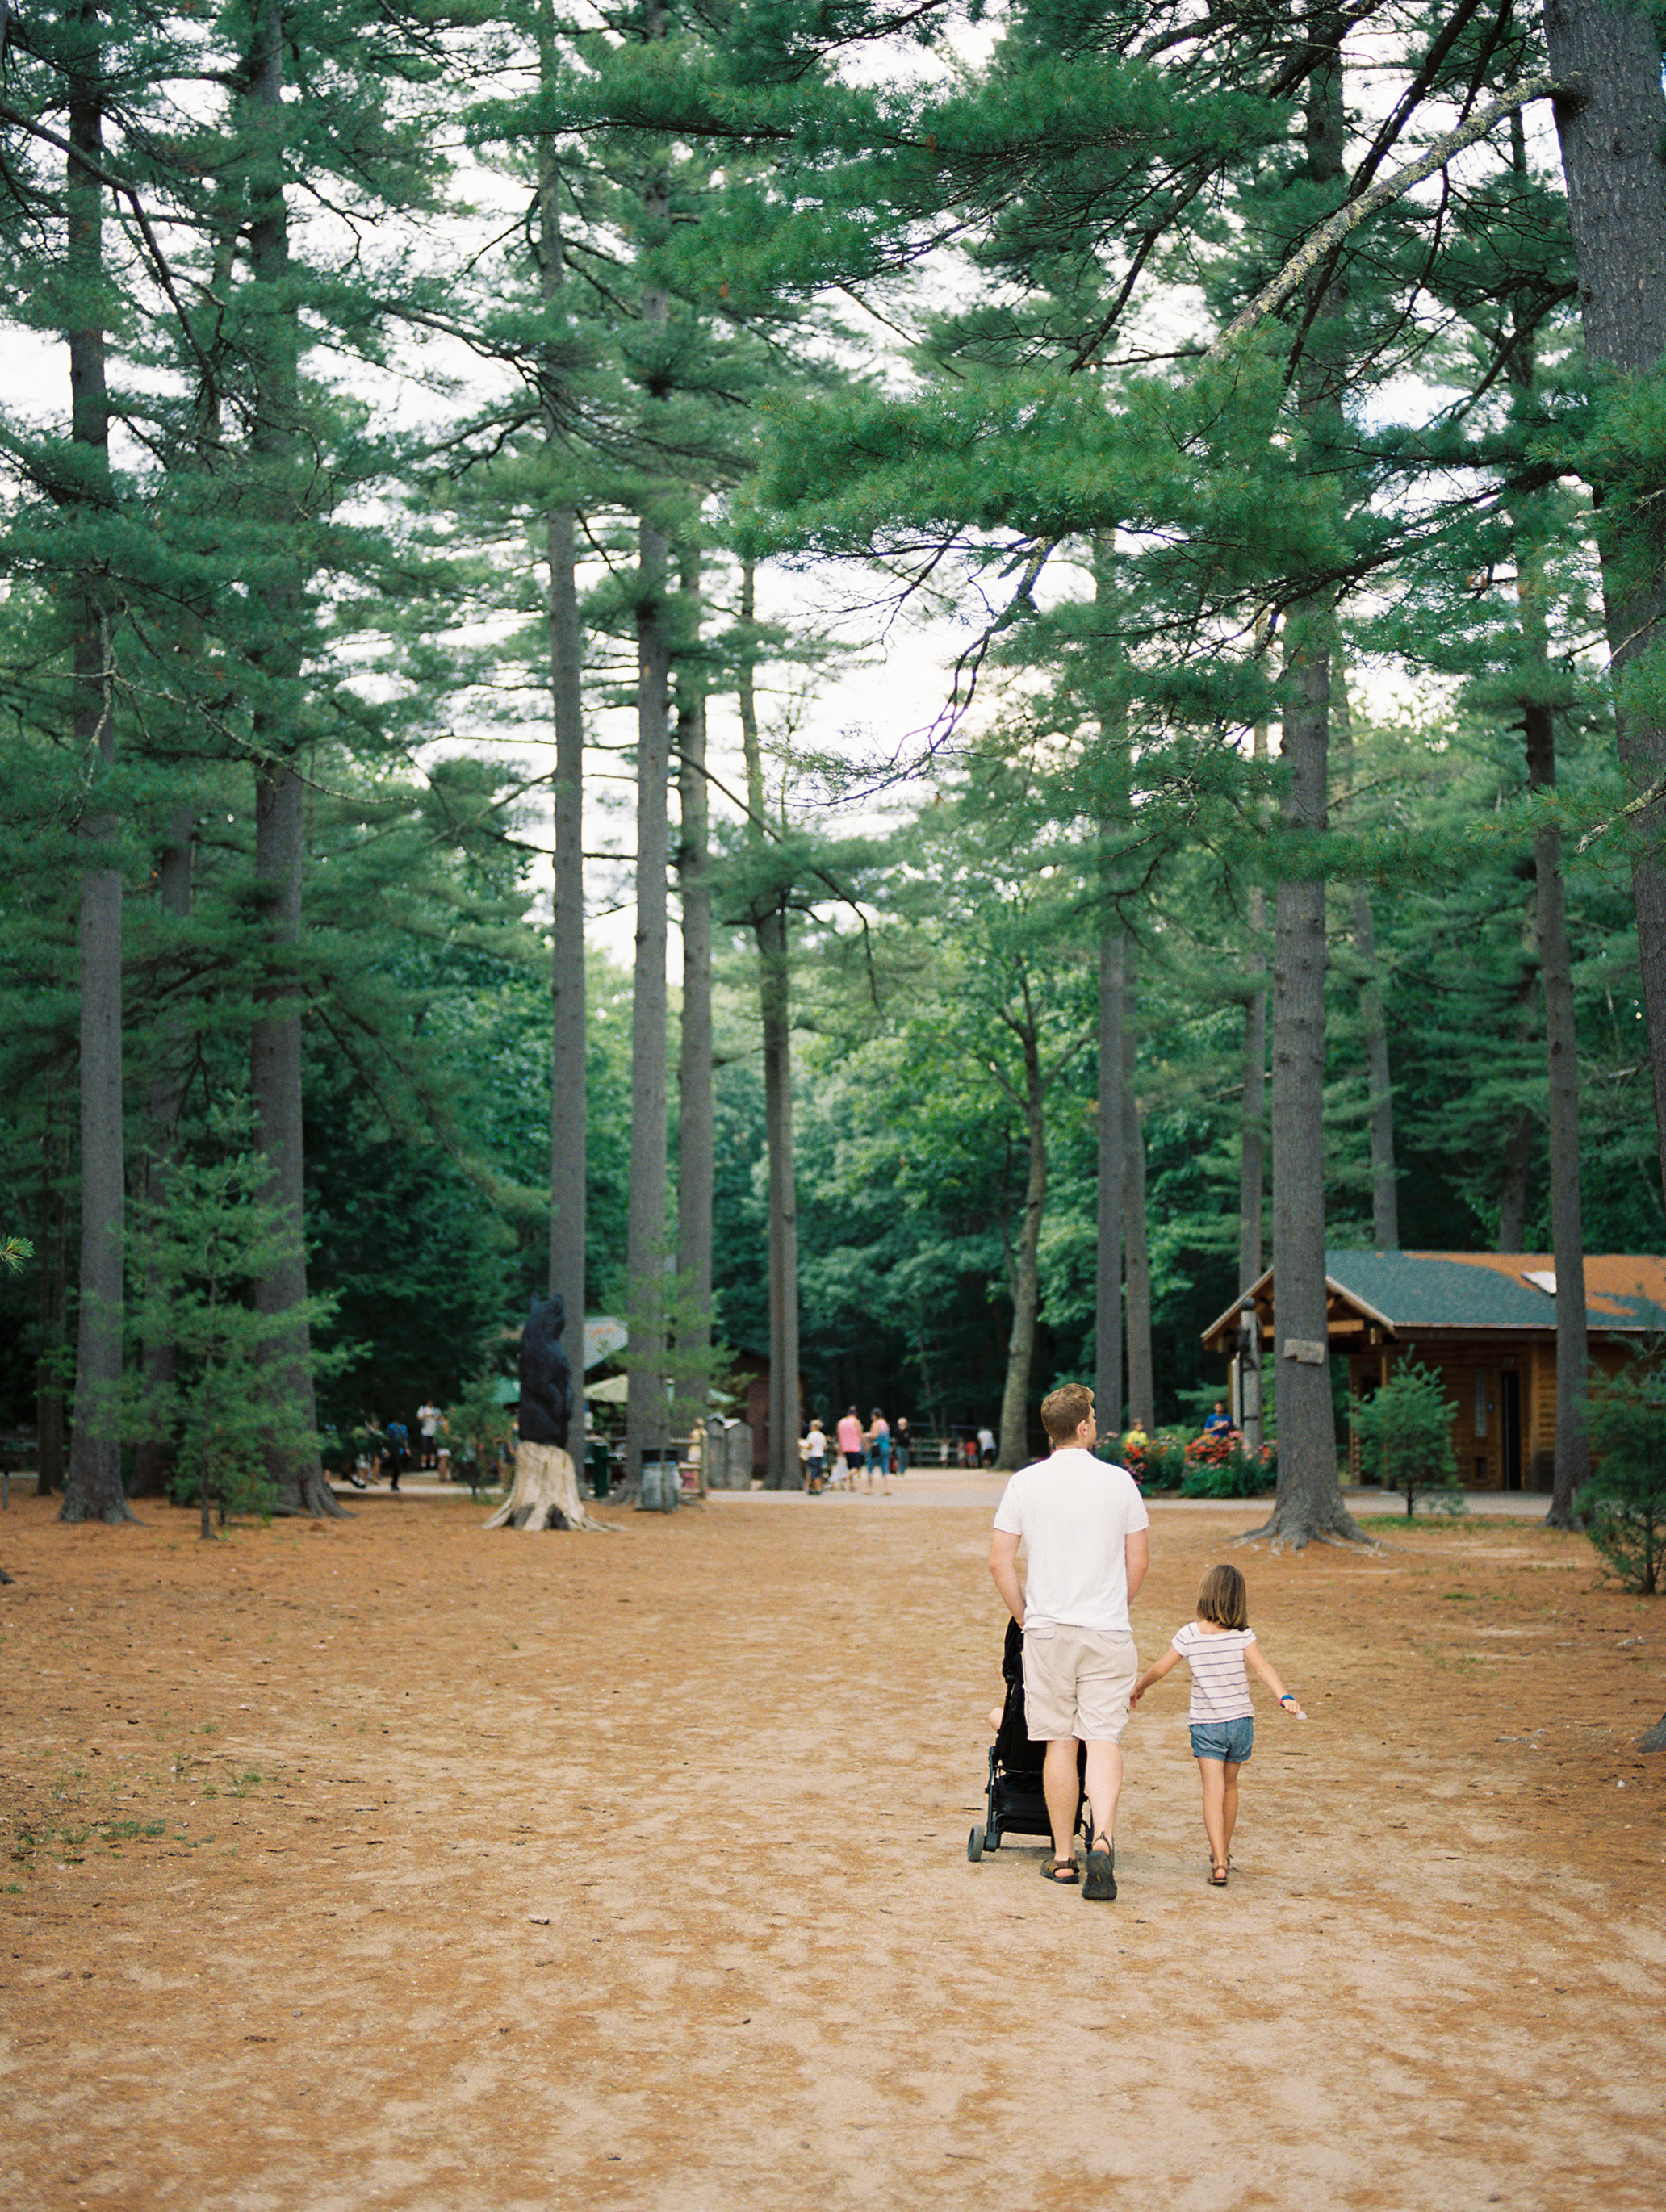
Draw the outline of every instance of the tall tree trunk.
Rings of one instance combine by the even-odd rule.
[[[783,896],[757,923],[764,1064],[769,1222],[770,1411],[766,1481],[770,1488],[799,1489],[804,1475],[798,1455],[800,1352],[790,991],[790,939],[787,904]]]
[[[1247,887],[1245,976],[1251,986],[1245,1004],[1240,1115],[1240,1166],[1237,1285],[1242,1297],[1262,1274],[1266,1169],[1267,928],[1266,893],[1261,882]],[[1239,1359],[1240,1427],[1249,1450],[1257,1455],[1262,1449],[1264,1422],[1259,1322],[1252,1313],[1248,1322],[1250,1340]],[[1253,759],[1262,769],[1268,758],[1268,724],[1262,720],[1254,729]],[[1263,622],[1257,629],[1263,653],[1270,641],[1270,625]]]
[[[1547,1525],[1572,1528],[1574,1493],[1591,1472],[1586,1417],[1587,1326],[1581,1211],[1578,1076],[1571,941],[1567,927],[1560,830],[1543,823],[1535,837],[1537,928],[1548,1059],[1548,1128],[1556,1320],[1556,1416],[1554,1488]],[[1554,715],[1541,698],[1524,702],[1523,723],[1530,783],[1535,789],[1554,788],[1556,778]],[[1541,611],[1529,609],[1524,624],[1528,653],[1547,676]]]
[[[1123,1011],[1125,927],[1112,900],[1117,885],[1110,842],[1130,817],[1128,720],[1122,698],[1113,696],[1098,720],[1098,768],[1105,789],[1101,801],[1102,887],[1106,897],[1105,918],[1098,947],[1097,1054],[1098,1057],[1097,1176],[1095,1261],[1095,1406],[1100,1436],[1118,1437],[1122,1430],[1124,1342],[1122,1293],[1125,1164]],[[1097,532],[1092,544],[1095,592],[1110,638],[1115,638],[1116,541],[1113,530]]]
[[[587,992],[583,862],[583,727],[581,689],[582,646],[575,574],[575,516],[562,509],[547,517],[550,659],[556,758],[552,798],[554,874],[551,908],[551,1041],[550,1291],[563,1298],[581,1387],[583,1370],[583,1321],[587,1308]]]
[[[1275,896],[1272,1109],[1278,1497],[1265,1532],[1301,1546],[1316,1536],[1358,1534],[1341,1501],[1329,1376],[1325,1252],[1323,1107],[1326,943],[1324,883],[1316,877],[1280,879]],[[1287,820],[1314,832],[1326,828],[1330,645],[1329,611],[1307,604],[1292,610],[1286,630],[1286,699],[1281,750],[1291,780],[1284,806]]]
[[[1262,1273],[1265,1191],[1267,1007],[1265,935],[1267,900],[1262,885],[1253,884],[1248,890],[1246,923],[1250,942],[1244,965],[1250,988],[1245,1003],[1240,1115],[1240,1177],[1237,1278],[1239,1291],[1246,1291]]]
[[[1145,1149],[1136,1096],[1137,1029],[1137,960],[1131,943],[1125,951],[1122,1034],[1124,1179],[1124,1242],[1127,1286],[1127,1335],[1129,1419],[1150,1431],[1155,1425],[1151,1280],[1146,1188]]]
[[[183,1038],[165,1033],[155,1042],[161,1055],[151,1080],[148,1104],[149,1133],[145,1164],[145,1201],[153,1221],[165,1206],[186,1085],[187,1069]],[[157,868],[157,894],[161,911],[174,925],[185,922],[192,913],[195,817],[188,801],[177,811]],[[130,1498],[164,1495],[173,1470],[176,1455],[172,1436],[151,1434],[137,1443]],[[170,1332],[165,1332],[143,1347],[143,1371],[148,1394],[162,1401],[170,1395],[177,1369],[176,1349]]]
[[[277,1258],[254,1285],[257,1311],[289,1324],[264,1344],[259,1359],[269,1401],[286,1412],[283,1430],[275,1427],[264,1453],[280,1514],[341,1515],[319,1462],[306,1296],[301,992],[295,969],[301,941],[306,798],[296,762],[304,594],[297,554],[286,557],[285,538],[296,528],[300,507],[299,319],[291,284],[283,158],[285,24],[281,0],[257,0],[246,75],[245,122],[250,145],[250,342],[256,371],[251,476],[270,554],[267,579],[257,588],[263,635],[253,653],[257,892],[264,936],[264,966],[251,1032],[251,1084],[257,1145],[267,1170],[264,1198],[278,1208],[285,1232]],[[298,1425],[306,1442],[290,1443]]]
[[[1238,1282],[1240,1292],[1246,1291],[1262,1273],[1266,1156],[1265,1109],[1267,1030],[1266,893],[1259,881],[1249,884],[1246,902],[1246,975],[1251,988],[1246,999],[1240,1117],[1240,1170]],[[1259,770],[1264,770],[1268,758],[1269,725],[1264,720],[1255,725],[1252,757]],[[1262,617],[1256,628],[1258,657],[1264,658],[1270,643],[1270,621]]]
[[[1500,1254],[1521,1253],[1524,1248],[1529,1183],[1538,1120],[1531,1106],[1523,1105],[1509,1129],[1501,1155],[1497,1248]],[[1517,872],[1529,884],[1522,939],[1521,975],[1516,996],[1516,1026],[1521,1060],[1526,1061],[1534,1038],[1539,997],[1537,961],[1537,901],[1531,865],[1517,864]],[[1532,409],[1536,374],[1535,352],[1536,328],[1544,310],[1530,294],[1512,306],[1517,342],[1510,351],[1506,374],[1519,400]],[[1519,107],[1510,116],[1511,161],[1517,181],[1525,187],[1529,178],[1524,122]],[[1540,672],[1528,690],[1541,695],[1544,658],[1541,619]]]
[[[640,1485],[643,1451],[665,1449],[670,1431],[666,1392],[667,1000],[669,693],[672,646],[668,590],[669,543],[665,532],[645,509],[639,521],[635,623],[638,649],[637,843],[632,1041],[632,1115],[627,1248],[628,1315],[631,1361],[628,1389],[627,1481]],[[653,167],[642,186],[642,233],[651,244],[662,239],[670,219],[670,188],[663,168]],[[641,0],[641,33],[651,42],[666,37],[668,19],[665,0]],[[669,296],[650,283],[641,292],[641,313],[644,325],[661,325],[669,318]]]
[[[1027,1413],[1039,1307],[1039,1247],[1047,1195],[1049,1169],[1044,1089],[1040,1062],[1040,1043],[1034,1020],[1017,1030],[1022,1050],[1025,1077],[1024,1108],[1026,1139],[1026,1176],[1024,1208],[1014,1258],[1012,1289],[1013,1313],[1009,1339],[998,1444],[998,1464],[1012,1469],[1029,1462]]]
[[[705,679],[700,662],[701,571],[698,553],[685,549],[679,558],[680,635],[675,681],[680,824],[677,858],[683,944],[678,1196],[678,1249],[674,1425],[678,1437],[690,1435],[709,1412],[714,1164],[712,1011],[712,930],[709,871]]]
[[[1392,1084],[1383,992],[1374,946],[1374,919],[1368,889],[1356,883],[1352,894],[1353,944],[1359,973],[1359,1008],[1367,1096],[1367,1116],[1374,1248],[1380,1250],[1398,1250],[1400,1243],[1395,1152]],[[1340,653],[1332,642],[1332,723],[1348,763],[1345,779],[1351,784],[1353,777],[1351,710]]]
[[[1398,1250],[1400,1243],[1391,1078],[1383,1000],[1374,948],[1374,921],[1369,894],[1363,885],[1355,885],[1353,896],[1354,949],[1360,969],[1359,1000],[1367,1089],[1374,1247],[1380,1250]]]
[[[264,929],[267,979],[256,990],[256,1015],[251,1029],[251,1080],[257,1146],[265,1168],[264,1201],[277,1207],[283,1233],[278,1255],[253,1286],[256,1310],[288,1324],[261,1347],[260,1360],[269,1403],[286,1407],[289,1418],[270,1437],[265,1451],[267,1474],[277,1487],[278,1512],[325,1517],[341,1515],[319,1459],[307,1298],[300,996],[289,967],[301,942],[305,797],[301,776],[292,761],[270,758],[257,775],[255,867]]]
[[[755,914],[764,1070],[767,1164],[770,1384],[766,1487],[799,1489],[804,1479],[797,1449],[799,1415],[799,1297],[793,1141],[789,915],[784,890]],[[740,613],[743,642],[738,696],[753,840],[762,843],[766,805],[755,689],[756,574],[750,561],[742,568]]]
[[[74,591],[72,743],[90,794],[81,831],[83,846],[79,929],[82,1212],[77,1349],[74,1423],[60,1521],[131,1521],[120,1477],[125,1206],[122,1089],[122,884],[116,841],[119,823],[98,795],[113,768],[115,744],[110,626],[95,555],[88,554]],[[72,441],[84,465],[82,520],[110,501],[105,331],[102,326],[102,190],[94,171],[102,160],[101,58],[96,10],[85,3],[76,9],[66,180],[67,266],[76,320],[69,333]]]
[[[1259,1532],[1301,1547],[1316,1537],[1364,1540],[1341,1499],[1329,1377],[1326,1271],[1323,1101],[1327,949],[1325,882],[1316,874],[1280,878],[1275,895],[1272,1122],[1278,1491],[1273,1516]],[[1282,760],[1288,779],[1282,810],[1290,826],[1316,836],[1328,827],[1329,719],[1334,609],[1316,594],[1292,606],[1286,624]],[[1322,0],[1305,11],[1310,37],[1332,60],[1313,73],[1305,119],[1308,178],[1340,191],[1345,132],[1341,10]],[[1346,368],[1340,288],[1329,301],[1319,301],[1299,374],[1301,404],[1318,448],[1341,445],[1340,392]]]
[[[70,1167],[70,1118],[60,1100],[55,1083],[49,1081],[43,1108],[39,1252],[40,1266],[38,1316],[40,1348],[36,1365],[38,1462],[37,1496],[45,1498],[63,1488],[65,1477],[65,1413],[64,1357],[68,1279],[69,1206],[64,1187]]]
[[[1096,1270],[1095,1382],[1096,1416],[1102,1436],[1118,1436],[1122,1430],[1123,1382],[1122,1291],[1125,1142],[1123,1040],[1123,969],[1125,939],[1114,924],[1100,938],[1098,975],[1098,1097]]]
[[[550,1292],[562,1298],[568,1319],[567,1335],[581,1391],[583,1380],[583,1323],[587,1305],[587,1001],[582,835],[584,731],[581,690],[583,643],[576,581],[576,516],[563,504],[544,515],[550,687],[556,757],[552,792],[553,866],[550,940],[551,1033]],[[552,145],[540,143],[538,189],[540,293],[546,312],[557,305],[565,273],[558,197],[558,171]],[[559,367],[547,356],[540,368],[545,382],[544,445],[547,465],[555,465],[561,444],[555,400]],[[538,32],[541,79],[547,88],[556,74],[557,55],[550,9],[540,9]]]
[[[1523,1107],[1511,1126],[1502,1152],[1499,1180],[1499,1205],[1497,1249],[1500,1254],[1521,1253],[1524,1249],[1528,1194],[1538,1121],[1530,1107]],[[1517,992],[1517,1036],[1523,1057],[1535,1036],[1538,995],[1536,892],[1529,889],[1523,940],[1522,978]]]
[[[1266,895],[1259,882],[1248,887],[1245,921],[1250,943],[1244,964],[1250,982],[1261,978],[1261,988],[1252,989],[1245,1004],[1240,1115],[1240,1168],[1237,1281],[1240,1296],[1247,1293],[1263,1273],[1267,1022],[1266,961]],[[1259,1321],[1251,1310],[1249,1319],[1250,1340],[1239,1356],[1239,1425],[1249,1451],[1258,1455],[1262,1447],[1264,1420]],[[1268,726],[1262,723],[1256,731],[1256,757],[1266,760]]]
[[[1627,0],[1544,0],[1543,20],[1551,71],[1565,88],[1554,102],[1577,266],[1586,353],[1592,365],[1620,379],[1647,377],[1666,356],[1666,128],[1658,26],[1651,11]],[[1654,794],[1631,826],[1632,872],[1663,1191],[1666,1194],[1666,504],[1661,500],[1657,462],[1647,457],[1614,481],[1593,484],[1619,750],[1638,795]]]
[[[664,1450],[669,1431],[665,1361],[668,1109],[667,1080],[667,806],[671,643],[666,590],[668,545],[665,534],[645,519],[639,526],[636,863],[632,1045],[632,1107],[627,1260],[629,1364],[626,1480],[639,1483],[643,1450]]]

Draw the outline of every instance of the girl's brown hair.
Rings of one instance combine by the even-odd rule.
[[[1247,1588],[1241,1571],[1228,1563],[1209,1568],[1203,1579],[1197,1600],[1197,1617],[1231,1630],[1248,1628]]]

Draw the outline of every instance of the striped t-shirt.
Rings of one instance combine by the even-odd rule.
[[[1195,1620],[1182,1627],[1172,1638],[1172,1647],[1188,1662],[1191,1672],[1190,1723],[1225,1722],[1254,1716],[1243,1656],[1246,1647],[1256,1640],[1253,1630],[1207,1630]]]

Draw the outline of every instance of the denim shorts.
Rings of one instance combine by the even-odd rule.
[[[1194,1757],[1239,1764],[1248,1761],[1252,1753],[1254,1722],[1251,1717],[1190,1724],[1191,1751]]]

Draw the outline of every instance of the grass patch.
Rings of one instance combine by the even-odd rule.
[[[1354,1515],[1356,1524],[1365,1529],[1406,1532],[1414,1529],[1420,1533],[1440,1531],[1473,1534],[1476,1524],[1473,1516],[1466,1520],[1444,1515],[1407,1516],[1403,1511],[1397,1514]]]

